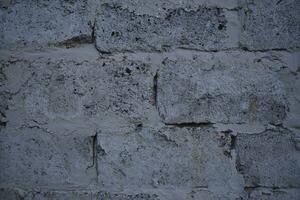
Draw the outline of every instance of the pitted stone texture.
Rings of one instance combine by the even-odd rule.
[[[254,134],[237,134],[236,147],[238,155],[237,167],[244,177],[246,186],[251,187],[259,186],[270,187],[282,187],[286,188],[291,187],[300,187],[300,153],[297,149],[293,141],[293,136],[289,131],[283,130],[269,130],[262,133]]]
[[[53,133],[49,133],[37,128],[32,127],[14,131],[5,129],[5,131],[1,131],[0,140],[0,158],[1,156],[0,163],[1,168],[0,175],[1,184],[29,187],[50,187],[55,188],[66,187],[80,187],[89,185],[95,183],[96,170],[93,165],[92,138],[88,133],[61,135],[56,135]]]
[[[300,189],[256,189],[253,191],[251,191],[248,199],[251,200],[295,200],[299,199],[300,195]]]
[[[112,113],[125,118],[132,120],[132,122],[136,121],[140,121],[144,119],[151,108],[153,108],[153,82],[154,72],[150,65],[140,62],[125,60],[120,61],[107,59],[107,60],[98,61],[96,65],[88,70],[82,77],[83,84],[81,84],[83,89],[88,90],[83,104],[83,109],[84,115],[91,116],[99,115],[102,113]]]
[[[242,3],[243,8],[240,13],[243,29],[241,37],[241,42],[242,46],[252,50],[282,49],[295,48],[300,48],[300,1],[296,0],[279,1],[269,0],[253,0],[251,1],[244,1],[247,3]]]
[[[169,124],[218,122],[227,123],[246,123],[250,122],[273,123],[277,123],[281,121],[285,118],[288,106],[286,102],[285,95],[284,86],[278,79],[278,75],[267,68],[254,65],[252,66],[242,65],[224,65],[221,63],[211,66],[202,61],[198,63],[192,63],[185,61],[172,61],[166,60],[158,73],[157,90],[157,100],[160,113],[165,122]]]
[[[163,128],[158,131],[151,130],[144,128],[138,131],[125,134],[102,133],[97,135],[98,169],[99,174],[98,179],[102,188],[112,191],[129,190],[135,191],[141,188],[150,189],[171,189],[173,194],[182,189],[188,189],[207,188],[212,194],[216,196],[220,195],[226,197],[238,197],[243,194],[242,179],[236,172],[234,161],[229,158],[225,155],[224,150],[219,134],[211,129],[203,128],[179,128],[171,127],[169,128]]]
[[[5,8],[0,8],[0,48],[11,48],[13,49],[23,47],[42,47],[51,44],[59,43],[74,38],[79,42],[81,40],[91,40],[92,32],[92,27],[94,18],[93,13],[95,13],[95,3],[93,0],[75,1],[53,0],[55,1],[38,1],[30,0],[26,1],[19,0],[13,1]]]
[[[200,7],[196,10],[186,10],[181,8],[169,10],[165,17],[156,17],[144,14],[139,15],[132,11],[123,8],[117,5],[103,4],[100,8],[96,21],[95,33],[96,35],[96,46],[98,50],[103,52],[122,51],[135,51],[133,50],[150,51],[163,50],[176,47],[200,49],[203,50],[209,50],[224,49],[233,47],[237,47],[238,42],[235,34],[230,34],[236,25],[234,16],[227,14],[224,10],[217,8],[208,8]]]

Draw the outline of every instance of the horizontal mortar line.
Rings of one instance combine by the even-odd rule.
[[[238,6],[230,8],[223,7],[223,8],[221,7],[219,8],[227,11],[240,11],[244,9],[246,9],[242,6]],[[219,7],[214,7],[217,8]]]
[[[296,186],[279,186],[281,187],[272,186],[274,187],[270,186],[247,186],[243,188],[246,189],[252,190],[259,189],[270,189],[274,190],[287,189],[300,189],[300,187]]]
[[[111,51],[102,51],[98,48],[97,47],[95,42],[91,42],[93,43],[83,43],[79,45],[91,45],[91,47],[98,51],[101,56],[106,56],[110,57],[118,55],[131,54],[168,54],[173,53],[179,50],[183,51],[199,53],[206,53],[235,52],[248,53],[246,52],[255,53],[280,52],[284,52],[293,53],[300,52],[300,49],[278,48],[264,49],[250,50],[246,48],[235,47],[231,48],[227,48],[216,50],[217,49],[210,50],[206,50],[187,47],[176,47],[169,50],[145,50],[141,49],[135,50],[118,50],[118,49]],[[63,47],[58,45],[53,44],[40,49],[33,49],[35,48],[30,49],[30,47],[24,50],[31,50],[29,51],[16,51],[18,52],[25,53],[30,53],[41,52],[41,50],[50,50],[52,49],[58,51],[61,49],[66,49],[66,48]],[[75,45],[74,46],[67,48],[68,49],[76,49],[80,48],[79,46]],[[8,49],[6,50],[3,49],[3,51],[8,53],[13,51],[14,55],[16,52]],[[20,49],[23,50],[25,49]]]
[[[110,52],[104,52],[100,50],[100,51],[96,48],[98,52],[102,55],[112,56],[126,54],[138,54],[136,53],[145,54],[166,54],[173,53],[179,50],[195,52],[196,53],[213,53],[228,52],[232,52],[251,53],[258,53],[277,52],[286,52],[291,53],[296,52],[300,52],[300,49],[269,49],[253,50],[238,48],[232,48],[216,50],[204,50],[189,48],[178,47],[169,51],[157,50],[150,51],[144,50],[117,50]]]
[[[45,187],[41,188],[30,188],[11,186],[0,186],[0,189],[8,189],[21,190],[27,192],[86,192],[90,193],[103,192],[120,193],[124,193],[124,194],[128,193],[129,194],[133,192],[136,193],[151,192],[149,193],[154,192],[162,190],[171,191],[175,189],[173,188],[164,187],[160,188],[143,188],[143,190],[139,191],[133,190],[135,191],[127,190],[127,189],[119,191],[112,191],[108,188],[97,189],[93,188],[88,189],[78,188],[79,189],[73,188],[60,189],[54,188],[49,188]],[[200,189],[207,190],[210,188],[209,187],[205,185],[203,186],[193,186],[189,188],[175,187],[178,189],[183,190],[187,190]]]
[[[300,50],[300,48],[294,48],[296,49],[290,48],[275,48],[257,49],[251,49],[244,47],[235,47],[219,49],[205,50],[205,49],[203,50],[195,48],[189,47],[184,47],[178,46],[180,47],[176,47],[175,50],[177,49],[182,50],[188,50],[198,52],[211,52],[213,53],[218,52],[233,51],[250,52],[261,52],[278,51],[296,52],[299,52]]]
[[[41,187],[29,188],[22,187],[10,186],[0,186],[0,189],[11,189],[20,190],[28,192],[96,192],[99,191],[94,189],[72,188],[60,188],[62,189],[54,188]]]
[[[197,122],[199,123],[193,122],[183,122],[181,123],[163,123],[167,126],[185,127],[202,127],[211,126],[215,123],[207,122]]]
[[[116,193],[133,194],[144,193],[155,193],[163,190],[166,191],[174,191],[174,189],[179,190],[177,191],[182,191],[199,190],[205,190],[205,191],[209,190],[209,187],[206,185],[200,186],[182,187],[179,186],[177,187],[173,185],[174,186],[168,187],[158,187],[154,188],[144,187],[138,188],[142,190],[138,190],[130,188],[123,188],[123,190],[110,190],[110,188],[104,188],[100,190],[96,190],[99,191],[109,192]]]
[[[222,6],[214,5],[210,5],[200,4],[192,8],[189,8],[184,6],[172,8],[168,8],[167,11],[167,13],[173,10],[183,10],[187,12],[191,12],[192,11],[194,12],[200,9],[217,9],[229,11],[238,11],[246,8],[248,7],[244,6],[235,5],[231,7]],[[112,4],[105,2],[101,4],[98,6],[103,7],[107,7],[111,9],[118,9],[123,11],[127,11],[128,13],[132,13],[136,15],[137,16],[145,16],[145,15],[157,18],[161,18],[156,16],[147,14],[137,14],[132,8],[132,10],[125,6],[121,4]]]
[[[204,185],[206,186],[195,186],[191,188],[193,189],[208,189],[208,186]]]

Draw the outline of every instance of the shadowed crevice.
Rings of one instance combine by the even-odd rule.
[[[158,95],[157,90],[158,73],[159,72],[156,72],[153,78],[153,104],[157,109],[157,99]]]
[[[97,132],[95,135],[91,136],[92,140],[92,164],[87,167],[87,170],[91,168],[95,168],[96,174],[96,181],[98,184],[98,174],[99,176],[98,167],[98,162],[97,155],[98,157],[97,150],[97,134],[98,136]]]
[[[210,127],[215,123],[207,122],[201,122],[197,123],[195,122],[183,122],[181,123],[165,123],[165,125],[169,126],[173,126],[181,128],[188,127]]]
[[[75,47],[79,45],[86,44],[90,44],[94,43],[94,40],[92,35],[81,35],[79,36],[78,36],[71,38],[59,43],[58,46],[63,46],[67,48],[71,48]]]

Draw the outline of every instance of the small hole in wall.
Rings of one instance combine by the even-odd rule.
[[[141,131],[143,127],[143,124],[141,123],[139,124],[137,124],[136,127],[136,131]]]
[[[225,25],[223,24],[219,24],[218,28],[219,30],[223,30],[225,27]]]
[[[116,37],[120,36],[120,32],[117,32],[113,31],[112,33],[111,31],[111,36],[115,36]]]
[[[131,74],[131,72],[132,70],[128,68],[125,69],[126,73]]]

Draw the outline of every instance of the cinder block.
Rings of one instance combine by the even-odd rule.
[[[238,46],[238,39],[231,29],[237,29],[237,13],[235,18],[232,13],[228,14],[225,10],[218,8],[210,8],[200,7],[195,10],[187,10],[183,8],[178,8],[171,10],[164,16],[160,17],[143,14],[136,14],[135,12],[117,5],[104,4],[100,7],[96,22],[95,32],[96,38],[96,46],[98,50],[103,52],[122,51],[159,51],[176,47],[206,50],[214,50],[231,48]]]
[[[292,187],[300,187],[300,153],[297,149],[293,140],[293,136],[290,132],[283,130],[273,131],[269,130],[262,133],[252,134],[238,134],[236,142],[236,150],[238,154],[238,159],[237,166],[239,171],[243,174],[245,181],[245,185],[248,187],[254,187],[258,186],[267,187],[281,187],[285,188]]]
[[[1,184],[11,185],[29,188],[40,187],[57,188],[61,189],[76,187],[85,187],[96,182],[96,169],[94,164],[93,151],[93,140],[92,133],[57,135],[54,133],[49,133],[34,127],[31,128],[25,128],[17,131],[6,129],[2,132],[1,130],[0,141],[1,156],[0,163],[1,168],[0,173]]]
[[[241,36],[241,45],[251,50],[283,49],[298,48],[300,47],[300,1],[296,0],[281,1],[267,0],[252,0],[242,4],[243,8],[240,13],[243,28]]]
[[[93,0],[83,1],[65,1],[61,0],[47,1],[39,1],[29,0],[27,1],[13,1],[4,8],[0,10],[1,15],[0,22],[0,48],[10,48],[14,49],[22,47],[43,47],[49,44],[56,44],[67,41],[72,39],[76,42],[91,42],[92,28],[95,11],[95,3]]]
[[[98,169],[98,179],[101,186],[104,190],[113,191],[139,191],[140,188],[161,190],[170,189],[173,194],[183,189],[196,190],[201,188],[209,191],[215,196],[221,195],[235,197],[243,195],[243,188],[239,185],[242,181],[241,177],[237,173],[233,160],[226,155],[223,141],[221,136],[215,130],[208,128],[184,128],[166,127],[156,131],[144,128],[141,130],[124,134],[102,133],[97,135]],[[229,192],[223,192],[228,189]],[[205,194],[199,193],[200,196]]]
[[[9,63],[4,70],[4,75],[8,78],[3,83],[3,91],[8,94],[14,94],[11,99],[9,108],[6,112],[10,125],[16,126],[20,126],[33,123],[46,124],[50,121],[60,118],[70,120],[83,117],[95,118],[99,118],[106,122],[106,127],[116,123],[116,120],[121,119],[140,121],[146,118],[150,108],[153,109],[154,98],[153,89],[153,81],[155,72],[150,65],[142,62],[127,60],[118,60],[106,58],[90,61],[83,60],[71,61],[76,56],[71,52],[67,59],[54,58],[46,54],[31,59],[25,58],[13,63]],[[16,77],[23,77],[21,83],[15,80]]]
[[[285,118],[287,110],[287,105],[285,95],[284,86],[279,79],[277,74],[267,68],[253,65],[250,66],[241,64],[229,65],[224,65],[221,63],[210,66],[205,62],[201,62],[191,65],[190,62],[182,61],[166,61],[158,73],[157,90],[157,99],[159,112],[164,121],[169,124],[192,123],[205,123],[209,122],[214,123],[218,122],[227,123],[246,123],[250,122],[271,123],[277,123],[281,121]]]

